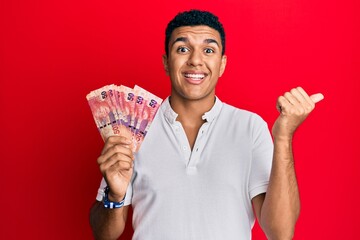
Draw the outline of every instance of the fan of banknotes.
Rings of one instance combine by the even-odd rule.
[[[141,144],[149,129],[156,112],[163,100],[155,95],[136,85],[133,89],[122,85],[119,86],[112,84],[90,92],[86,97],[90,106],[94,120],[104,142],[109,136],[120,134],[132,139],[133,144],[132,151],[137,152]]]

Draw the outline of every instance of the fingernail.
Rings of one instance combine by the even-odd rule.
[[[320,101],[324,99],[324,96],[322,94],[318,94],[316,97],[316,101]]]

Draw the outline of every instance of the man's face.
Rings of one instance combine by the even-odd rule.
[[[184,100],[199,100],[207,98],[213,99],[215,95],[215,87],[219,77],[223,74],[226,64],[226,56],[222,56],[222,51],[221,38],[219,32],[214,29],[207,26],[199,25],[201,26],[187,26],[176,28],[172,34],[169,43],[169,56],[164,55],[163,60],[165,69],[171,80],[172,86],[172,97],[177,97]]]

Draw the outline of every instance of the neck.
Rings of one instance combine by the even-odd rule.
[[[195,127],[199,127],[205,122],[202,118],[205,112],[207,112],[214,106],[215,100],[215,96],[210,96],[206,98],[197,100],[184,100],[183,98],[179,98],[175,96],[171,96],[170,103],[173,109],[178,115],[177,121],[181,122],[183,126]]]

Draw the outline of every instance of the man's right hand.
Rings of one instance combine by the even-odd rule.
[[[100,156],[97,160],[102,174],[110,190],[108,194],[108,197],[110,201],[120,202],[124,197],[133,172],[133,164],[134,156],[132,150],[132,141],[128,137],[122,136],[110,136],[106,141],[104,147]]]

